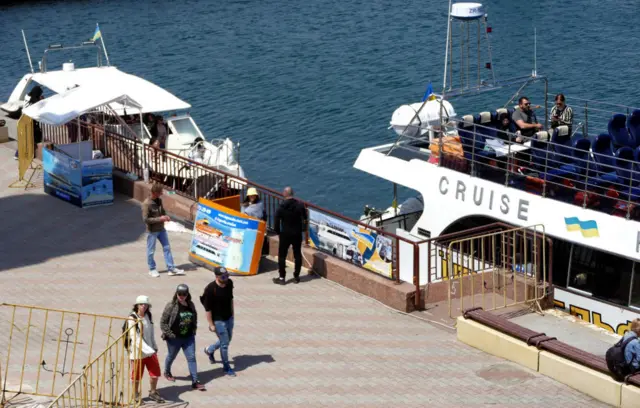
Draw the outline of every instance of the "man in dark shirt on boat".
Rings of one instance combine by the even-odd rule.
[[[542,129],[542,125],[537,120],[535,113],[531,108],[531,104],[528,98],[523,96],[518,100],[519,108],[512,113],[512,119],[521,135],[527,138],[534,137],[535,133]],[[523,138],[517,137],[516,142],[524,142]]]
[[[284,285],[286,273],[286,259],[289,246],[292,246],[294,257],[294,282],[299,284],[302,261],[302,254],[301,249],[303,237],[307,219],[307,213],[304,204],[294,198],[294,194],[291,187],[286,187],[283,191],[283,195],[285,199],[280,205],[275,214],[275,231],[279,236],[278,264],[279,266],[279,277],[273,279],[274,283]]]

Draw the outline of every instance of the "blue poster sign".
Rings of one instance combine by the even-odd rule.
[[[43,160],[44,186],[45,192],[82,208],[82,188],[81,165],[80,161],[73,158],[62,153],[48,149],[43,149]]]
[[[359,225],[348,223],[340,219],[309,209],[309,246],[330,253],[337,257],[387,277],[392,278],[392,240],[373,231]]]
[[[81,208],[112,204],[114,199],[112,172],[112,158],[81,161],[61,150],[43,149],[44,189],[46,193],[71,203]]]
[[[242,274],[253,274],[257,272],[265,226],[263,221],[257,220],[208,200],[200,199],[196,216],[192,241],[190,249],[190,255],[201,261],[213,266],[223,266],[231,272]]]
[[[82,162],[82,206],[87,207],[112,204],[114,199],[112,172],[113,165],[111,158],[107,158]]]

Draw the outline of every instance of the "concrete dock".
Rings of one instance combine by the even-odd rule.
[[[491,356],[458,342],[453,332],[386,308],[376,302],[312,275],[305,276],[300,285],[275,286],[270,280],[276,275],[274,262],[265,259],[259,276],[235,278],[236,325],[229,353],[238,375],[234,378],[223,376],[221,365],[210,365],[201,349],[215,338],[206,329],[204,311],[196,300],[200,312],[197,355],[200,378],[207,388],[205,392],[192,391],[184,356],[178,356],[172,371],[179,378],[175,384],[160,379],[159,392],[170,401],[165,406],[224,407],[466,407],[470,406],[557,407],[599,407],[604,405],[570,388],[516,364]],[[0,204],[2,244],[0,248],[0,302],[34,305],[125,316],[139,294],[149,295],[157,317],[179,283],[187,283],[196,297],[213,278],[212,273],[187,263],[190,233],[170,232],[170,238],[175,261],[188,271],[185,277],[167,277],[160,250],[155,253],[162,277],[154,279],[147,274],[144,227],[142,223],[139,202],[117,195],[114,205],[83,210],[44,194],[42,190],[42,177],[37,177],[40,187],[26,191],[7,187],[18,176],[11,145],[0,145]],[[7,338],[5,321],[0,323],[0,366],[3,361]],[[166,347],[156,332],[161,366],[166,354]],[[34,399],[21,397],[16,400],[22,406],[34,406]],[[9,382],[16,380],[9,372]]]

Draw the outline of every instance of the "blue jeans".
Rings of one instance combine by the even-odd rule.
[[[190,374],[192,378],[192,382],[198,381],[196,357],[195,354],[195,336],[183,338],[178,337],[174,339],[167,339],[166,341],[168,349],[168,353],[165,360],[165,374],[171,373],[171,367],[180,350],[182,349],[186,357]]]
[[[172,271],[175,267],[174,262],[172,255],[167,232],[165,231],[160,232],[148,232],[147,239],[147,258],[149,269],[152,270],[156,269],[156,264],[154,258],[155,249],[156,245],[156,240],[159,240],[163,248],[164,257],[168,271]]]
[[[232,317],[227,320],[214,320],[214,322],[219,340],[214,344],[207,347],[207,352],[212,355],[216,350],[220,349],[222,362],[224,369],[228,369],[230,367],[228,357],[228,350],[229,344],[232,338],[232,334],[234,325],[234,318]]]

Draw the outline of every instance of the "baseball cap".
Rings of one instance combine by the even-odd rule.
[[[220,276],[226,274],[228,274],[228,272],[226,268],[221,266],[217,266],[216,268],[215,266],[214,272],[216,276]]]
[[[136,298],[136,304],[145,304],[150,305],[150,301],[148,296],[142,295],[141,295]]]

